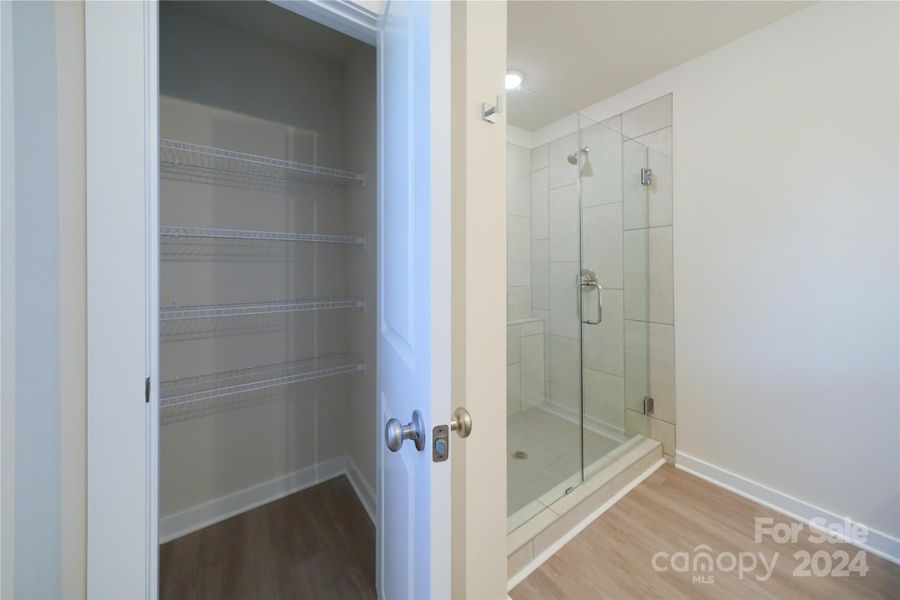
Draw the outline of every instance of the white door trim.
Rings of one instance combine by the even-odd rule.
[[[156,385],[151,386],[151,402],[145,402],[145,379],[157,380],[158,337],[156,331],[158,287],[157,276],[158,192],[157,188],[158,104],[157,64],[158,48],[157,2],[138,3],[86,3],[85,11],[87,247],[87,344],[88,426],[87,593],[89,597],[155,597],[157,593],[157,444],[158,434]]]

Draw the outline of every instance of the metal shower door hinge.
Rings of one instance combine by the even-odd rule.
[[[652,169],[648,168],[642,168],[640,172],[640,176],[641,184],[645,186],[650,186],[652,183],[653,174]]]
[[[654,411],[654,400],[651,396],[646,396],[643,400],[643,414],[648,415],[653,415]]]
[[[145,380],[145,403],[149,403],[150,401],[151,382],[150,377],[146,377]]]

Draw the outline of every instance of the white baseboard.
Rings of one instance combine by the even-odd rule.
[[[164,543],[262,505],[342,475],[346,475],[369,516],[373,518],[374,496],[350,458],[346,456],[341,456],[310,466],[280,477],[237,491],[185,510],[159,519],[159,544]]]
[[[375,524],[375,497],[373,491],[350,456],[346,456],[346,475],[364,508],[373,524]]]
[[[813,518],[823,519],[828,523],[843,523],[846,518],[758,483],[697,458],[693,457],[682,452],[676,452],[676,467],[783,514],[793,519],[815,528],[810,522]],[[862,524],[850,521],[855,524],[865,526],[869,533],[866,543],[859,543],[853,539],[841,538],[846,542],[854,545],[892,562],[900,564],[900,539]]]
[[[508,579],[507,586],[507,591],[511,591],[518,584],[526,578],[579,533],[615,504],[628,493],[658,469],[666,463],[665,459],[661,458],[628,484],[621,489],[608,500],[558,540],[552,544],[519,571]]]

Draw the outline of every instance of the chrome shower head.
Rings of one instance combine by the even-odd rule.
[[[578,162],[578,152],[573,152],[567,156],[567,159],[570,164],[576,165]],[[580,152],[586,155],[591,151],[589,147],[580,148]]]

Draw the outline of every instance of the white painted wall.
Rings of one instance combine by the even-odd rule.
[[[85,311],[84,12],[82,3],[16,3],[3,3],[3,102],[2,297],[2,488],[0,519],[0,597],[83,597],[85,593],[86,410]]]
[[[900,414],[898,410],[898,164],[898,3],[819,3],[582,111],[598,121],[669,92],[674,92],[674,233],[677,412],[679,453],[701,460],[835,514],[848,516],[894,538],[900,536]]]
[[[366,80],[348,81],[346,64],[310,54],[184,8],[164,4],[160,20],[160,136],[331,167],[369,171],[372,178],[365,189],[356,183],[345,189],[315,184],[296,186],[289,193],[162,179],[160,189],[160,224],[365,236],[374,230],[374,50],[352,63],[357,71],[369,69]],[[368,360],[368,373],[341,375],[237,397],[238,407],[211,406],[207,414],[184,419],[163,410],[160,437],[160,510],[162,541],[234,510],[248,508],[252,502],[236,500],[252,496],[254,502],[272,499],[263,489],[293,490],[301,480],[307,484],[337,474],[333,465],[353,451],[368,484],[374,485],[374,343],[371,334],[374,305],[366,310],[309,312],[239,323],[218,323],[212,336],[203,323],[164,323],[161,329],[161,375],[162,381],[298,359],[340,351]],[[229,303],[288,298],[363,297],[374,301],[374,239],[368,248],[305,244],[266,244],[211,247],[163,239],[161,246],[161,306]],[[358,325],[365,326],[368,337],[356,338]],[[359,120],[366,121],[369,130],[358,130]],[[237,336],[228,326],[244,327]]]

